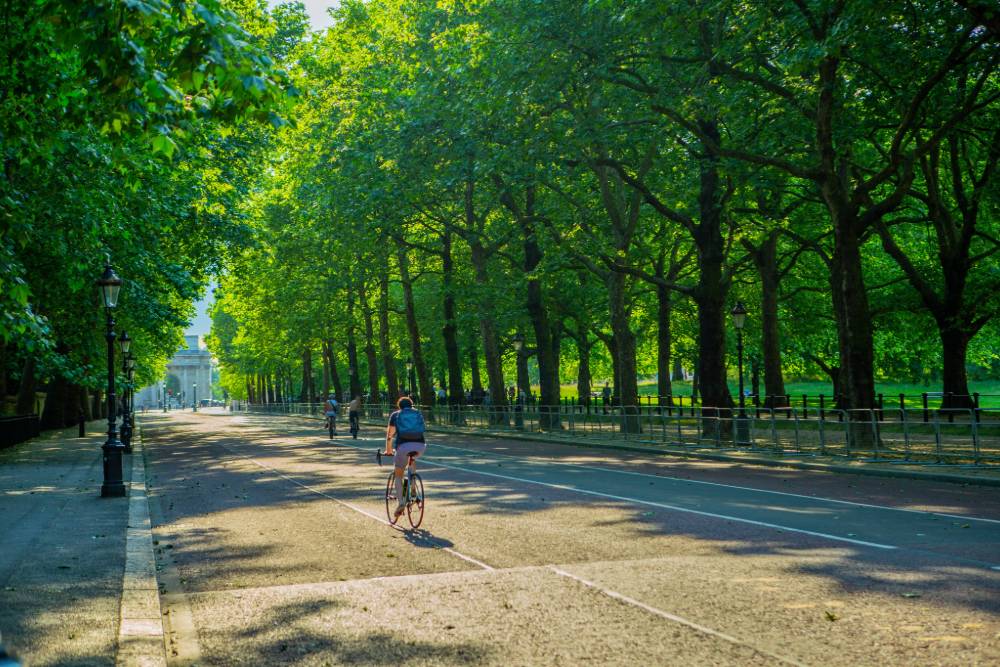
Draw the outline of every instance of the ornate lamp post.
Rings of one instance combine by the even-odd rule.
[[[167,404],[166,385],[166,381],[161,382],[161,391],[162,409],[165,414],[168,410]]]
[[[106,312],[106,329],[108,372],[107,400],[108,420],[107,441],[102,445],[103,457],[103,483],[101,489],[101,497],[122,497],[126,495],[126,489],[123,483],[122,464],[123,445],[118,439],[116,424],[115,370],[114,363],[115,342],[116,336],[114,330],[113,310],[117,305],[119,293],[123,282],[111,267],[109,257],[103,274],[97,282]]]
[[[515,412],[515,427],[519,428],[523,428],[523,403],[526,397],[525,393],[522,389],[528,384],[525,371],[524,349],[525,337],[521,332],[517,332],[513,337],[512,342],[516,352],[516,373]]]
[[[193,383],[192,386],[193,391],[192,410],[193,412],[197,412],[197,383]]]
[[[131,439],[132,427],[130,419],[130,412],[128,406],[128,400],[129,388],[127,383],[127,379],[129,364],[131,339],[126,331],[123,331],[120,338],[118,339],[119,349],[122,355],[122,370],[125,377],[126,381],[122,388],[121,395],[122,423],[120,433],[123,446],[123,453],[128,454],[132,453],[131,444]]]
[[[746,322],[747,311],[742,302],[738,301],[731,311],[734,326],[737,331],[737,340],[739,388],[739,419],[737,423],[738,427],[736,433],[738,443],[746,443],[749,439],[748,426],[746,419],[744,389],[743,358],[743,337],[742,332]]]
[[[132,438],[134,437],[135,423],[134,396],[134,383],[135,361],[134,356],[130,353],[127,357],[127,368],[126,372],[128,389],[126,405],[126,412],[129,428],[129,437],[126,443],[125,453],[132,453]]]

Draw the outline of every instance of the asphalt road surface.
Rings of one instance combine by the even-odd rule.
[[[408,532],[387,525],[383,495],[389,466],[378,468],[373,452],[384,442],[381,431],[364,428],[359,439],[327,437],[317,420],[184,412],[142,417],[150,498],[170,663],[176,665],[455,665],[920,665],[1000,665],[1000,489],[688,461],[554,445],[434,434],[418,467],[426,485],[427,507],[422,529]]]

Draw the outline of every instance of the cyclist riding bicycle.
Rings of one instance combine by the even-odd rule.
[[[424,436],[425,424],[422,414],[414,408],[412,400],[407,397],[401,397],[397,403],[398,410],[390,415],[387,429],[385,454],[394,456],[395,489],[398,505],[394,513],[397,518],[402,515],[406,508],[403,490],[403,475],[405,467],[409,464],[415,471],[415,459],[426,451],[426,444]]]
[[[334,393],[330,393],[324,405],[326,419],[326,423],[325,427],[331,429],[331,434],[336,436],[336,418],[338,406]]]
[[[359,428],[359,423],[362,400],[360,395],[355,395],[348,405],[349,421],[349,426],[353,437],[356,439]]]

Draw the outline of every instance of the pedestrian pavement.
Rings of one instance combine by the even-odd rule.
[[[0,452],[0,636],[5,650],[22,665],[164,665],[165,659],[145,486],[141,442],[133,442],[135,454],[124,456],[123,476],[130,495],[122,498],[101,498],[100,493],[103,477],[102,449],[106,421],[88,422],[85,437],[78,437],[77,428],[53,431]]]

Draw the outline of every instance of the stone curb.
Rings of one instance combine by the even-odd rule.
[[[530,442],[538,442],[583,448],[623,451],[743,464],[743,465],[787,468],[843,474],[854,474],[902,479],[910,479],[972,485],[1000,487],[1000,477],[988,477],[876,467],[861,463],[850,465],[768,458],[757,456],[730,455],[702,451],[672,448],[654,448],[635,445],[595,442],[584,439],[570,442],[565,439],[500,431],[449,429],[428,425],[427,431],[448,434],[459,433],[474,436]],[[306,415],[285,414],[280,416],[318,420],[323,418]]]
[[[126,560],[123,581],[116,665],[120,667],[165,667],[166,661],[163,626],[160,605],[151,527],[145,480],[145,465],[141,436],[137,428],[134,436],[132,460],[132,477],[129,495],[129,515],[126,542]]]

